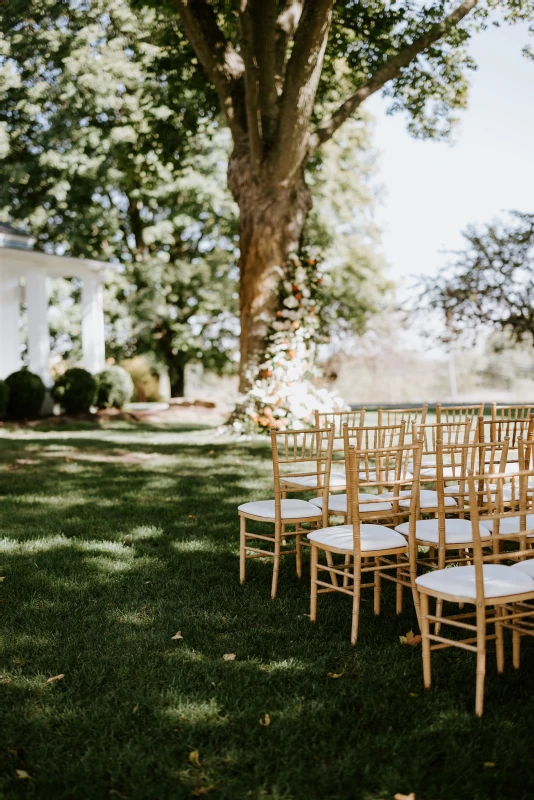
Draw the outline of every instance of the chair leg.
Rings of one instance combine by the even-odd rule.
[[[495,622],[496,646],[496,664],[498,673],[502,673],[504,670],[504,646],[503,627],[501,622]],[[496,607],[495,614],[501,616],[503,611],[502,609]]]
[[[280,527],[277,523],[275,526],[274,561],[272,582],[271,599],[276,599],[279,570],[281,541],[281,531]]]
[[[352,624],[351,625],[351,645],[355,645],[358,637],[360,605],[361,581],[361,557],[354,555],[353,588]]]
[[[246,567],[246,539],[245,535],[246,529],[246,519],[240,516],[240,582],[242,585],[245,581]]]
[[[517,670],[520,666],[520,634],[518,630],[513,630],[512,640],[513,660],[513,667]]]
[[[401,614],[403,607],[403,586],[401,582],[402,560],[402,556],[397,554],[397,563],[399,564],[399,568],[396,571],[397,582],[396,587],[396,614]]]
[[[347,569],[350,565],[350,562],[351,556],[348,554],[345,555],[344,564],[344,571],[345,573],[343,579],[343,587],[348,587],[349,583],[349,570]]]
[[[295,537],[296,545],[296,570],[297,578],[301,580],[302,574],[302,546],[301,542],[302,534],[297,533]]]
[[[380,570],[380,559],[378,556],[375,560],[374,583],[374,611],[375,615],[380,615],[381,595],[381,578],[379,570]]]
[[[484,608],[476,608],[477,642],[477,655],[476,678],[476,693],[475,712],[478,717],[482,716],[484,705],[484,691],[486,664],[486,613]]]
[[[428,638],[430,631],[428,616],[429,610],[429,599],[427,594],[421,592],[420,597],[420,620],[422,639],[422,650],[423,674],[424,684],[425,688],[430,688],[431,684],[431,660],[430,639]]]
[[[316,622],[317,608],[317,592],[318,588],[317,584],[318,572],[318,548],[314,545],[311,546],[311,583],[310,606],[310,619],[312,622]]]

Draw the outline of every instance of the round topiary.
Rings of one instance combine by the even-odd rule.
[[[96,405],[100,408],[108,408],[112,407],[119,408],[131,400],[134,390],[134,385],[131,376],[126,370],[119,366],[110,366],[105,369],[96,376],[98,387],[97,385]]]
[[[9,393],[7,403],[7,416],[22,419],[36,417],[39,415],[43,402],[46,390],[43,382],[39,376],[25,369],[9,374],[5,381],[8,387]]]
[[[9,385],[4,381],[0,379],[0,419],[4,417],[7,411],[8,400],[9,396]]]
[[[92,405],[94,404],[97,387],[97,382],[94,376],[83,368],[70,368],[62,375],[57,379],[52,390],[52,395],[55,401],[59,403],[67,414],[87,413]]]

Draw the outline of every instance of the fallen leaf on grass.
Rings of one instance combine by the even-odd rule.
[[[487,761],[489,762],[484,762],[483,766],[489,768],[493,768],[496,766],[495,762],[491,762]]]
[[[407,644],[413,646],[418,645],[422,640],[422,635],[415,635],[411,629],[405,636],[400,636],[399,639],[401,644]]]
[[[271,721],[270,716],[267,712],[263,718],[259,718],[259,723],[260,725],[265,727],[270,725]]]
[[[139,709],[139,704],[136,704],[133,709],[132,712],[133,713],[137,713]]]
[[[184,637],[183,636],[181,631],[179,629],[176,634],[171,637],[172,640],[183,640]]]
[[[214,450],[210,450],[209,452],[208,450],[208,455],[214,455],[215,453],[215,451]]]
[[[117,790],[113,789],[110,789],[108,793],[110,795],[116,796],[122,799],[123,800],[127,800],[127,796],[122,794]]]
[[[30,779],[30,776],[26,771],[17,769],[16,772],[18,778],[23,780],[26,779]]]
[[[192,765],[196,767],[200,767],[199,755],[199,751],[200,750],[196,749],[192,751],[191,751],[189,755],[189,760]]]
[[[327,673],[327,676],[332,679],[337,679],[341,677],[344,673],[336,673],[331,672]]]
[[[3,577],[0,577],[0,582],[3,582],[5,580],[5,576],[1,576]]]
[[[407,795],[401,793],[397,793],[396,795],[395,793],[393,800],[416,800],[416,798],[415,793],[411,793]]]
[[[18,756],[18,751],[16,749],[10,748],[9,751],[10,754],[14,756]]]
[[[192,514],[188,514],[188,518],[191,519],[196,519],[197,517],[197,516]]]
[[[227,653],[222,656],[223,660],[228,662],[236,660],[236,653]]]
[[[418,694],[411,692],[409,694],[410,697],[418,697]]]
[[[193,790],[192,790],[191,794],[196,797],[201,796],[211,791],[215,788],[215,784],[211,784],[211,785],[199,787]]]
[[[216,682],[212,681],[210,685],[216,688],[221,686],[222,684],[222,682]]]
[[[68,457],[65,458],[66,463],[72,463],[72,458]]]
[[[47,680],[46,682],[48,683],[52,683],[63,679],[66,676],[63,674],[59,674],[55,676],[48,679]]]

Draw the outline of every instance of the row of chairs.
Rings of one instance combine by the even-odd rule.
[[[513,628],[513,666],[519,666],[519,637],[534,633],[528,619],[534,612],[527,603],[534,598],[534,559],[530,544],[534,537],[534,468],[532,463],[534,416],[517,407],[508,407],[506,415],[492,414],[491,421],[465,413],[450,421],[428,424],[410,410],[396,409],[393,424],[363,425],[365,412],[339,412],[335,415],[316,415],[316,429],[271,433],[275,498],[240,505],[240,578],[243,583],[247,559],[273,557],[272,598],[276,596],[281,555],[296,554],[297,576],[302,576],[302,546],[311,547],[311,620],[316,621],[318,594],[338,591],[352,596],[351,643],[358,639],[361,589],[373,587],[375,613],[380,613],[382,580],[396,583],[396,611],[402,611],[404,589],[411,590],[422,633],[425,686],[430,686],[430,652],[454,645],[477,653],[476,713],[482,714],[486,641],[497,640],[497,667],[500,672],[504,665],[503,627]],[[443,616],[443,601],[476,605],[476,612]],[[446,638],[440,633],[443,624],[475,634],[464,640]],[[275,530],[248,531],[248,520],[273,524]],[[287,496],[310,491],[315,496],[308,500]],[[343,518],[343,524],[331,524],[331,516]],[[292,549],[284,545],[291,535],[295,540]],[[494,634],[487,635],[487,624],[494,625]],[[437,601],[431,615],[428,599]]]

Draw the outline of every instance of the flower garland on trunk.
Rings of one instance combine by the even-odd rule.
[[[311,380],[321,374],[315,363],[318,344],[326,339],[321,320],[321,289],[322,277],[318,267],[319,260],[304,250],[300,255],[290,254],[284,269],[279,268],[280,280],[278,310],[269,325],[266,348],[262,362],[251,369],[249,391],[240,397],[233,421],[233,428],[240,432],[264,432],[272,428],[282,430],[287,428],[296,429],[314,424],[314,409],[324,413],[343,409],[345,405],[342,399],[324,388],[317,388]]]

